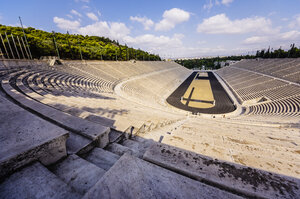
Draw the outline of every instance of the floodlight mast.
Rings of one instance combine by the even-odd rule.
[[[55,33],[56,32],[52,31],[53,35],[53,39],[56,50],[58,58],[59,59],[60,59],[59,50],[58,50],[55,38]]]
[[[102,56],[103,52],[103,47],[101,45],[100,47],[101,51],[100,49],[101,60],[103,61],[103,54]]]
[[[81,49],[81,45],[79,41],[79,38],[77,36],[77,42],[78,40],[80,54],[81,60],[83,60],[82,52]]]
[[[71,46],[69,38],[70,36],[69,31],[67,31],[67,35],[68,35],[67,39],[70,52],[71,56],[71,59],[73,59],[73,55]]]
[[[117,54],[117,50],[115,50],[116,54],[116,62],[118,59]]]
[[[22,37],[20,37],[24,48],[28,59],[30,59],[27,48],[26,47],[26,46]]]
[[[10,44],[6,31],[5,34],[8,44],[9,48],[11,52],[11,54],[14,60],[15,58],[15,57]]]
[[[23,51],[22,46],[20,42],[18,35],[17,38],[21,51],[23,58],[24,59],[26,59]]]
[[[2,59],[5,59],[4,55],[0,47],[0,52]]]
[[[14,44],[14,45],[18,58],[19,60],[20,58],[20,57],[16,44],[12,33],[11,36],[12,40]]]
[[[20,23],[21,25],[25,40],[26,46],[27,46],[30,57],[31,60],[32,58],[32,57],[31,53],[27,39],[23,26],[22,21],[20,15],[19,17]]]
[[[6,54],[8,59],[10,59],[8,52],[3,39],[1,34],[0,33],[0,37],[2,41],[4,48]]]

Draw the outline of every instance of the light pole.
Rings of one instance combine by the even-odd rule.
[[[58,58],[59,59],[60,59],[59,50],[58,50],[55,38],[55,33],[56,32],[52,31],[53,35],[54,46],[55,46]]]
[[[78,37],[77,36],[77,41],[79,45],[80,57],[82,61],[83,59],[81,48],[81,45]]]
[[[4,47],[4,49],[8,59],[10,59],[8,52],[3,39],[1,33],[0,35],[2,42],[2,43]]]
[[[30,59],[32,59],[32,57],[29,46],[25,32],[23,26],[22,21],[20,15],[19,17],[20,23],[21,25],[25,40],[26,44],[28,48],[29,56],[30,54]]]
[[[22,37],[21,36],[21,40],[26,53],[28,59],[30,59],[26,46]]]
[[[0,53],[3,60],[5,58],[3,53],[0,47]]]
[[[20,58],[20,56],[15,42],[13,35],[11,33],[11,35],[14,45],[18,58],[19,60]]]
[[[101,48],[100,55],[101,53],[101,60],[103,60],[103,56],[102,55],[103,51],[103,47],[99,47]]]
[[[24,60],[25,58],[24,54],[21,43],[20,42],[19,37],[17,35],[18,44],[19,42],[19,47],[20,47],[23,58]]]
[[[67,39],[69,48],[71,56],[71,59],[73,59],[73,55],[70,42],[69,40],[69,36],[70,36],[69,32],[67,30],[67,36],[68,34]]]
[[[116,56],[116,62],[118,60],[117,55],[117,49],[115,50]]]
[[[15,58],[15,57],[10,44],[6,31],[5,34],[8,44],[9,48],[11,52],[11,54],[14,60]]]

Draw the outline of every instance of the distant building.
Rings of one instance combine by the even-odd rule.
[[[228,60],[224,61],[219,61],[221,62],[216,61],[215,60],[214,65],[217,66],[219,62],[221,67],[221,68],[225,66],[229,66],[233,64],[239,62],[236,60]]]

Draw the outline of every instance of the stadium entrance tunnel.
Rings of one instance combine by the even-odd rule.
[[[188,111],[192,112],[194,114],[200,113],[209,114],[223,114],[233,112],[236,108],[232,101],[224,89],[215,76],[212,72],[193,72],[166,100],[169,104],[177,108]]]

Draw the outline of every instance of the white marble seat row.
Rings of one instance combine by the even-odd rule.
[[[225,67],[215,72],[221,76],[240,98],[244,102],[259,99],[265,97],[271,101],[249,105],[249,115],[270,115],[299,117],[299,104],[300,86],[283,80],[287,80],[296,83],[300,82],[300,59],[268,59],[264,60],[260,59],[259,61],[255,60],[243,60],[232,66],[234,67]]]

